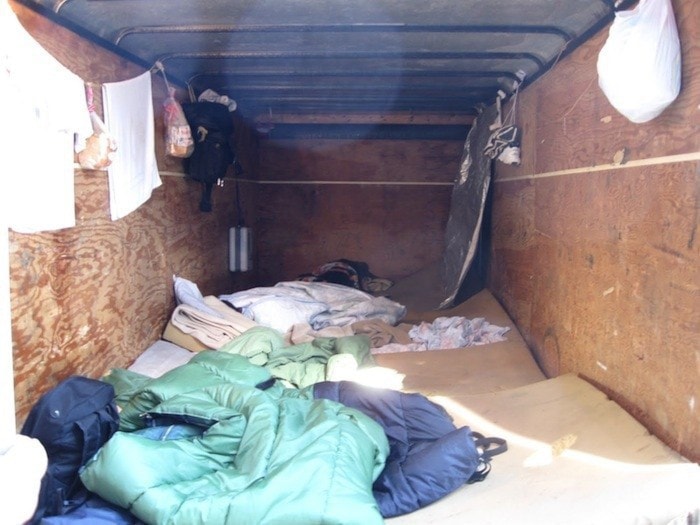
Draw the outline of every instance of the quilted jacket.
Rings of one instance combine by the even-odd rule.
[[[269,386],[271,377],[267,370],[251,364],[244,356],[205,350],[188,363],[119,396],[122,407],[120,429],[84,468],[80,476],[86,487],[108,501],[127,509],[147,524],[257,524],[380,524],[382,517],[371,488],[384,467],[389,448],[386,436],[380,425],[359,411],[329,400],[314,400],[308,392],[284,388],[278,384],[264,390],[255,386]],[[191,429],[186,432],[171,433],[176,439],[157,440],[148,435],[148,427],[168,429]]]

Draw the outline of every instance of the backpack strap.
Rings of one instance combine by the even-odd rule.
[[[485,437],[481,434],[477,432],[472,432],[474,443],[479,453],[479,462],[475,471],[466,483],[470,484],[483,481],[487,476],[491,469],[491,459],[495,456],[506,452],[508,448],[506,440],[502,438],[494,437]]]
[[[506,439],[495,437],[485,437],[481,434],[476,432],[472,433],[475,438],[475,445],[480,451],[482,457],[488,461],[495,456],[503,453],[508,450]]]

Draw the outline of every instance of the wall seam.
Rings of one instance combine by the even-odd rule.
[[[700,161],[700,151],[696,152],[674,155],[627,161],[627,162],[604,164],[586,167],[575,168],[518,176],[500,178],[496,178],[494,182],[499,183],[555,177],[578,174],[631,168],[656,165],[686,162]]]

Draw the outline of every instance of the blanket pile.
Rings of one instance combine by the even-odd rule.
[[[406,307],[384,297],[375,297],[363,291],[332,283],[291,281],[278,283],[271,287],[260,287],[225,295],[219,295],[219,299],[230,303],[241,310],[243,314],[261,324],[278,330],[285,333],[296,324],[307,324],[316,330],[332,326],[346,326],[358,321],[369,319],[378,319],[390,325],[396,325],[406,315]]]

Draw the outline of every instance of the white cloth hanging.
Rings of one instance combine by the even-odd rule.
[[[132,79],[120,82],[103,84],[103,106],[106,125],[118,145],[118,149],[108,170],[110,198],[110,211],[112,220],[120,219],[135,210],[149,199],[153,190],[162,184],[158,171],[155,153],[154,126],[154,115],[152,101],[151,78],[150,72],[146,72]]]
[[[83,80],[67,69],[34,40],[19,22],[5,2],[0,12],[0,33],[4,34],[0,46],[0,111],[4,123],[0,139],[5,155],[4,183],[7,191],[7,209],[9,226],[17,232],[28,233],[60,229],[75,226],[74,161],[74,133],[89,134],[92,128],[86,102]]]

